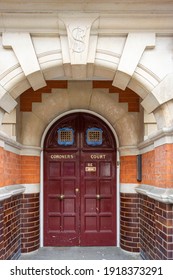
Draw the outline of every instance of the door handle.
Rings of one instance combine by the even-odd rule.
[[[100,194],[97,194],[96,197],[97,200],[100,200],[101,198]]]
[[[61,195],[57,197],[61,200],[63,200],[65,196],[62,194]]]

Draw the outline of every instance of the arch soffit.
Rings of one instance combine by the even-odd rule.
[[[0,87],[2,87],[4,95],[10,95],[15,100],[25,91],[31,87],[31,86],[21,68],[18,64],[14,67],[10,67],[6,72],[7,73],[5,76],[6,84],[2,86],[4,77],[0,82]],[[148,69],[144,70],[142,66],[139,65],[131,78],[129,83],[127,87],[131,89],[143,99],[145,99],[149,94],[153,96],[152,91],[159,83],[155,75]],[[114,64],[113,57],[109,57],[113,59],[106,62],[100,59],[95,61],[93,65],[93,75],[86,80],[98,79],[113,80],[117,69],[117,64]],[[42,63],[40,63],[40,67],[46,80],[59,79],[73,80],[72,76],[65,76],[64,66],[61,61],[57,61],[56,59]],[[69,64],[65,66],[69,72],[72,72],[72,66]],[[37,72],[31,73],[37,81]],[[121,78],[126,76],[127,74],[121,71]],[[87,70],[87,65],[84,65],[85,69]],[[142,71],[143,75],[140,75]]]
[[[160,98],[160,87],[163,88],[163,86],[168,84],[166,79],[170,79],[167,75],[161,83],[157,75],[139,63],[134,71],[132,76],[118,69],[120,55],[116,55],[108,51],[105,58],[105,50],[99,50],[99,56],[97,56],[97,49],[93,63],[91,63],[89,68],[87,62],[84,66],[83,64],[74,67],[70,62],[65,64],[63,63],[62,50],[61,50],[44,53],[39,53],[38,58],[38,63],[40,71],[31,68],[29,75],[26,74],[21,67],[20,63],[18,62],[3,73],[0,73],[1,78],[0,85],[0,104],[1,108],[8,112],[12,111],[16,104],[15,99],[21,95],[25,91],[31,87],[31,83],[37,89],[43,87],[43,80],[58,79],[76,79],[75,72],[79,73],[79,71],[85,72],[86,76],[82,79],[94,79],[95,77],[103,79],[112,80],[116,79],[116,84],[120,84],[121,89],[121,82],[117,81],[119,75],[121,80],[125,80],[129,79],[128,87],[139,95],[143,101],[142,100],[142,105],[148,113],[152,112],[162,104],[172,99],[172,95],[164,93],[164,98]],[[41,78],[41,84],[40,81],[40,76]]]
[[[23,118],[22,127],[22,143],[25,145],[31,145],[40,146],[40,140],[47,126],[54,120],[59,119],[59,116],[64,116],[61,114],[66,114],[66,112],[73,112],[72,110],[76,110],[75,112],[87,112],[100,117],[107,121],[113,128],[117,133],[120,145],[137,145],[138,141],[139,141],[140,123],[138,116],[139,112],[128,113],[128,105],[125,103],[117,103],[117,94],[107,94],[107,90],[105,91],[97,89],[96,91],[91,91],[91,83],[80,82],[78,85],[79,88],[85,88],[84,92],[81,89],[81,99],[79,100],[78,96],[78,92],[73,87],[73,83],[69,85],[68,93],[66,89],[64,89],[55,91],[53,95],[47,94],[43,94],[41,103],[33,103],[32,108],[32,112],[24,112],[22,118]],[[126,137],[128,132],[129,137]]]

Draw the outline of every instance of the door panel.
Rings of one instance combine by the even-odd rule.
[[[78,212],[79,204],[79,197],[75,190],[76,190],[76,185],[78,185],[78,165],[76,159],[76,154],[71,154],[72,159],[66,158],[64,153],[59,154],[53,151],[45,153],[46,169],[45,173],[47,177],[45,181],[44,192],[44,218],[44,246],[73,246],[79,244],[79,210]]]
[[[115,197],[115,176],[113,176],[113,170],[115,171],[112,163],[115,159],[114,154],[105,152],[104,157],[104,162],[99,152],[94,151],[92,152],[83,152],[81,159],[82,160],[81,165],[83,170],[82,174],[83,174],[81,185],[81,246],[97,246],[98,243],[101,246],[115,245],[116,226],[115,219],[115,206],[116,202]]]
[[[116,148],[113,137],[108,127],[102,121],[95,117],[88,114],[76,113],[62,119],[53,125],[47,135],[44,146],[44,246],[108,246],[116,245],[116,165]],[[57,140],[57,132],[59,128],[63,131],[63,138],[67,130],[68,133],[67,125],[74,133],[74,140],[73,144],[65,146],[58,144],[62,142]],[[91,129],[90,137],[98,136],[97,132],[101,129],[103,137],[102,141],[98,142],[98,145],[88,145],[86,139],[86,132],[91,126],[97,129],[96,135]]]

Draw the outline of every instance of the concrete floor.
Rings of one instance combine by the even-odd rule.
[[[19,260],[141,260],[141,258],[139,254],[133,253],[135,254],[128,253],[117,247],[44,247],[32,253],[22,254]]]

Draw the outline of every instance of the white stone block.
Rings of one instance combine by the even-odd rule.
[[[21,142],[23,145],[34,146],[35,146],[39,147],[43,131],[44,131],[46,124],[37,116],[31,112],[24,112],[21,114],[22,122],[22,127]]]
[[[153,89],[152,94],[153,92],[153,94],[160,104],[162,104],[172,99],[173,97],[173,72],[169,74]]]
[[[1,107],[0,109],[0,124],[1,126],[4,116],[5,112]]]
[[[5,114],[3,120],[3,122],[1,123],[6,124],[4,123],[9,124],[16,124],[16,109],[14,109],[10,114],[6,113]]]
[[[76,82],[73,81],[69,82],[68,83],[68,88],[69,100],[70,108],[73,109],[82,109],[82,108],[86,109],[89,107],[91,95],[92,93],[92,82],[84,81],[79,82],[81,81]]]
[[[10,94],[3,89],[1,85],[0,88],[0,107],[5,111],[9,113],[14,109],[17,104],[17,102],[12,98]]]
[[[152,93],[149,93],[146,97],[141,103],[141,104],[146,111],[148,113],[152,113],[160,104],[156,98]]]
[[[11,32],[4,32],[3,35],[3,43],[4,47],[8,48],[12,47],[13,50],[20,64],[22,69],[29,81],[34,90],[36,90],[41,87],[44,87],[46,84],[37,59],[36,55],[31,38],[29,33],[19,32],[9,33]]]
[[[69,100],[69,96],[66,89],[56,89],[56,92],[47,94],[42,93],[42,101],[41,103],[37,103],[37,102],[32,104],[32,110],[35,115],[46,124],[47,124],[58,115],[70,109]],[[31,123],[28,124],[32,126],[36,125],[34,123],[32,124],[33,119],[30,119]]]
[[[118,70],[116,74],[115,75],[113,83],[114,86],[119,87],[124,90],[127,86],[135,70],[146,47],[154,47],[155,43],[155,34],[153,33],[143,33],[138,32],[134,33],[129,33],[127,37],[126,41],[120,61],[119,65],[118,66]]]
[[[156,120],[153,113],[147,114],[147,113],[144,109],[144,123],[156,123]]]

